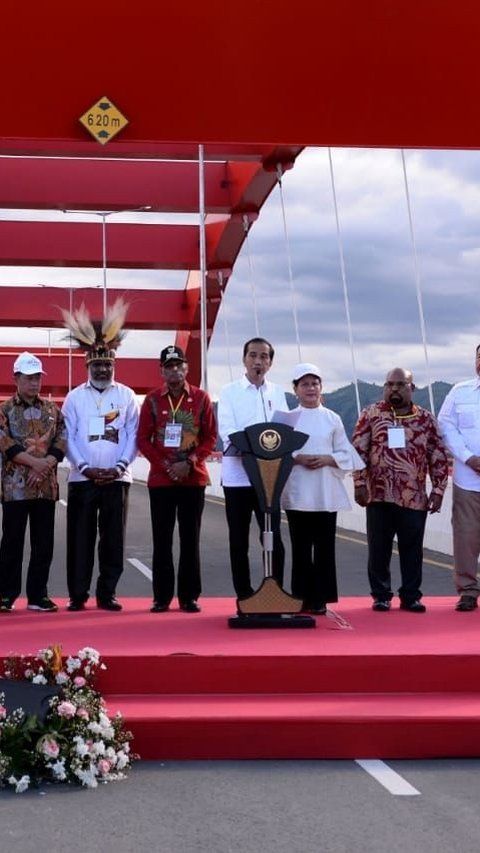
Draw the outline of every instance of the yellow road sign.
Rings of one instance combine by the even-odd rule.
[[[104,145],[120,132],[128,123],[128,120],[107,97],[103,97],[98,101],[80,117],[79,121],[91,134],[100,144]]]

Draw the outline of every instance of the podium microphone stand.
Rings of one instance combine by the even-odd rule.
[[[245,599],[237,599],[237,616],[229,618],[228,627],[241,629],[262,628],[313,628],[316,624],[314,617],[300,613],[304,602],[284,591],[273,575],[272,563],[273,549],[272,513],[280,509],[280,496],[293,465],[292,452],[302,447],[308,438],[306,434],[294,430],[292,426],[282,423],[267,422],[253,425],[229,436],[232,445],[240,452],[244,466],[255,492],[264,516],[264,527],[262,538],[264,577],[258,590]]]

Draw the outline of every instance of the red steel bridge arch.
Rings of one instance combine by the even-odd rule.
[[[480,12],[477,2],[446,0],[335,0],[305,0],[293,5],[265,0],[257,4],[227,4],[222,0],[186,0],[181,4],[161,4],[152,0],[84,2],[71,19],[68,5],[52,0],[47,7],[23,8],[11,4],[3,11],[0,41],[0,207],[16,209],[148,210],[185,213],[198,211],[197,144],[204,145],[207,255],[207,327],[211,335],[220,302],[219,275],[225,285],[245,237],[245,216],[251,225],[277,181],[277,170],[291,168],[304,145],[475,148],[480,146],[479,75],[477,37]],[[108,265],[115,268],[185,269],[185,291],[133,292],[128,324],[131,328],[168,328],[188,353],[193,381],[200,379],[198,227],[189,226],[120,225],[109,222]],[[0,222],[0,265],[101,266],[98,225],[12,221]],[[0,325],[60,326],[58,304],[68,307],[69,291],[1,288]],[[90,137],[77,120],[93,103],[106,95],[130,119],[127,127],[104,147]],[[139,376],[151,387],[157,381],[149,365],[121,358],[126,375],[118,377],[139,389]],[[61,351],[48,367],[55,395],[65,390]],[[11,353],[0,356],[0,388],[11,381]],[[101,312],[99,292],[78,293],[95,314]]]

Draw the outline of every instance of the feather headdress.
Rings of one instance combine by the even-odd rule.
[[[116,354],[116,350],[124,338],[126,333],[122,328],[125,320],[129,305],[120,296],[113,305],[107,307],[103,321],[92,320],[83,302],[79,309],[71,312],[61,308],[65,326],[69,333],[70,338],[74,340],[79,348],[86,352],[86,364],[96,360],[100,360],[114,362]]]

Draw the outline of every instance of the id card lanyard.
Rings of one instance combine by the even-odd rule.
[[[100,414],[100,410],[102,405],[102,396],[99,395],[98,401],[90,385],[89,387],[97,410],[97,416],[89,416],[88,427],[88,432],[89,436],[105,436],[105,416]]]
[[[416,408],[414,405],[412,413],[405,415],[398,415],[392,407],[392,412],[394,420],[394,425],[388,428],[388,449],[401,449],[406,447],[406,438],[405,429],[401,422],[401,421],[413,418],[416,414]]]
[[[179,448],[181,445],[182,429],[182,424],[177,424],[175,421],[175,417],[184,399],[185,393],[183,392],[175,408],[169,393],[168,398],[171,414],[172,412],[172,422],[165,425],[165,434],[164,447]]]

